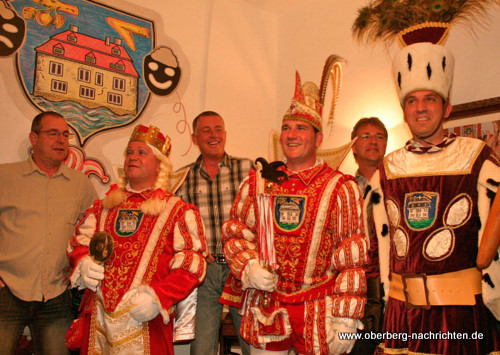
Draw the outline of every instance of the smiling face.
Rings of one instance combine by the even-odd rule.
[[[356,134],[358,138],[352,148],[356,162],[361,166],[377,166],[378,164],[383,158],[385,154],[387,143],[387,138],[384,131],[379,127],[368,123],[358,128]]]
[[[443,126],[443,120],[450,115],[452,107],[448,102],[444,103],[442,97],[432,91],[424,90],[410,93],[405,99],[403,108],[404,114],[404,118],[415,140],[425,146],[432,144],[439,144],[444,138],[445,133]]]
[[[198,146],[204,159],[216,160],[220,161],[223,157],[225,149],[226,137],[226,132],[223,120],[220,116],[214,115],[207,116],[203,116],[199,117],[195,128],[195,131],[192,136],[193,143]]]
[[[145,143],[141,141],[131,141],[128,145],[125,154],[125,162],[124,167],[126,176],[132,189],[137,190],[143,190],[152,187],[155,183],[160,166],[160,162],[155,156],[151,148]]]
[[[0,57],[8,56],[16,52],[22,44],[24,40],[26,29],[25,21],[17,14],[9,3],[3,0],[0,4]]]
[[[32,152],[35,163],[44,171],[48,172],[47,170],[57,169],[67,157],[69,146],[69,128],[64,118],[62,117],[50,114],[45,114],[41,120],[38,132],[30,132],[29,138],[33,148]]]
[[[144,79],[146,84],[150,91],[159,96],[166,96],[173,92],[176,88],[179,82],[181,75],[181,70],[178,65],[176,57],[173,54],[169,48],[161,48],[145,56],[143,65],[144,69]]]
[[[316,151],[322,142],[323,136],[321,132],[316,132],[311,124],[301,121],[286,120],[283,123],[280,136],[280,141],[282,149],[287,160],[287,167],[293,171],[300,171],[314,166],[316,159]]]

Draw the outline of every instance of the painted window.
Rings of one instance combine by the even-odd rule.
[[[95,97],[95,89],[88,87],[84,86],[80,86],[80,97],[81,97],[89,99],[94,99]]]
[[[120,106],[122,105],[122,95],[114,93],[108,93],[108,103],[109,103]]]
[[[91,74],[90,70],[81,68],[79,69],[78,70],[78,80],[81,81],[85,82],[90,83],[91,75]]]
[[[103,86],[103,74],[101,73],[96,73],[95,76],[95,84],[99,86]]]
[[[113,78],[113,90],[124,91],[125,91],[125,80],[121,78]]]
[[[55,92],[66,94],[67,92],[68,85],[67,82],[62,81],[54,79],[52,79],[51,84],[51,90]]]
[[[50,61],[49,68],[49,74],[57,76],[63,76],[63,64],[58,62]]]
[[[96,59],[95,55],[91,52],[87,53],[85,57],[85,61],[91,63],[95,64],[96,63]]]
[[[56,44],[58,45],[54,45],[52,49],[53,53],[56,54],[60,55],[64,55],[65,51],[61,44]]]

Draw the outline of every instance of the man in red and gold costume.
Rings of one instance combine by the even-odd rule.
[[[73,268],[71,283],[74,287],[87,288],[83,302],[80,328],[74,323],[74,337],[83,332],[81,348],[82,353],[99,354],[173,354],[173,329],[174,305],[192,292],[204,280],[206,265],[204,257],[207,252],[203,223],[196,207],[188,204],[167,190],[171,166],[169,158],[170,139],[153,126],[147,127],[140,125],[135,128],[125,152],[124,175],[118,185],[112,186],[105,199],[96,201],[84,216],[67,250],[70,264]],[[92,237],[98,232],[109,232],[109,240],[103,239],[102,248],[92,248]],[[94,255],[94,249],[106,251],[109,257],[105,262],[105,255]]]
[[[355,340],[339,339],[339,333],[355,333],[361,324],[365,302],[366,282],[363,267],[367,261],[367,241],[363,231],[361,194],[355,178],[338,172],[316,157],[316,152],[323,139],[321,110],[318,87],[313,82],[301,83],[297,72],[295,93],[291,106],[283,118],[280,141],[285,157],[285,164],[263,162],[262,167],[252,171],[240,187],[231,212],[231,219],[223,225],[224,251],[233,275],[242,281],[244,292],[243,315],[241,329],[242,336],[251,345],[251,354],[286,354],[292,346],[299,354],[340,354],[350,351]]]
[[[388,354],[499,354],[500,340],[491,311],[499,318],[500,285],[498,260],[485,270],[483,277],[475,265],[478,247],[491,203],[500,180],[499,161],[491,149],[481,140],[444,133],[443,122],[451,113],[450,96],[453,76],[454,58],[451,52],[443,46],[429,43],[415,43],[403,48],[394,59],[393,70],[404,119],[413,135],[405,146],[386,156],[370,182],[373,191],[367,197],[366,207],[372,202],[378,241],[381,278],[388,299],[385,311],[384,327],[385,341],[379,353]]]

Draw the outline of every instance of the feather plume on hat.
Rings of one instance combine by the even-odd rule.
[[[342,68],[341,64],[346,62],[343,58],[337,55],[332,54],[327,59],[324,65],[319,89],[315,83],[309,81],[302,84],[299,73],[296,71],[296,79],[294,96],[291,101],[291,105],[283,117],[283,121],[290,120],[297,120],[304,121],[311,124],[317,131],[322,132],[323,110],[329,81],[331,81],[332,87],[332,98],[330,110],[328,117],[328,126],[333,127],[334,112],[340,93],[342,78]]]
[[[368,5],[358,10],[358,15],[352,27],[353,36],[363,43],[383,41],[390,44],[397,38],[402,46],[418,42],[430,42],[436,44],[442,44],[446,40],[450,26],[454,24],[477,22],[486,18],[489,10],[492,6],[499,4],[498,0],[371,0]]]
[[[282,120],[296,120],[308,122],[319,131],[322,132],[323,110],[325,104],[329,83],[331,83],[332,98],[330,104],[330,111],[328,115],[328,125],[332,131],[335,109],[340,95],[342,79],[342,63],[346,63],[345,59],[337,55],[333,54],[328,56],[323,67],[320,85],[318,88],[313,82],[306,82],[302,86],[298,72],[296,72],[296,78],[295,93],[290,106]],[[316,156],[322,159],[330,166],[334,169],[338,169],[340,165],[349,152],[355,140],[355,139],[342,146],[331,149],[317,149]],[[273,129],[270,135],[269,148],[271,161],[277,161],[284,159],[284,154],[280,142],[280,134]]]
[[[345,60],[341,57],[337,55],[332,54],[326,59],[322,74],[320,86],[319,91],[319,101],[322,108],[325,104],[325,100],[327,91],[328,83],[331,79],[332,88],[333,92],[332,95],[332,99],[330,109],[327,120],[329,126],[331,131],[333,125],[334,113],[340,94],[342,83],[342,68],[341,63],[345,63]]]

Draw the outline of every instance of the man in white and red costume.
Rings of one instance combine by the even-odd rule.
[[[444,46],[427,43],[416,43],[403,48],[393,60],[393,70],[404,119],[413,135],[404,147],[386,156],[370,182],[372,192],[367,197],[365,208],[372,202],[378,241],[381,278],[388,299],[385,310],[384,331],[392,335],[381,347],[380,354],[498,354],[500,350],[500,339],[495,326],[495,319],[485,305],[499,318],[499,268],[498,261],[485,270],[483,278],[476,266],[476,259],[479,243],[491,203],[500,180],[499,161],[491,149],[481,140],[447,134],[443,128],[444,119],[448,117],[452,108],[449,101],[454,67],[454,56]]]
[[[356,180],[333,169],[315,155],[323,139],[321,111],[317,86],[311,82],[302,84],[297,72],[295,94],[290,107],[283,119],[280,140],[287,166],[277,168],[276,175],[287,178],[280,185],[267,178],[263,169],[251,170],[248,178],[244,180],[234,201],[230,220],[223,225],[224,251],[233,275],[243,282],[244,298],[241,334],[251,346],[251,354],[287,354],[292,347],[300,354],[340,354],[350,351],[355,340],[341,340],[337,333],[355,333],[361,324],[365,302],[366,282],[363,267],[367,261],[367,241],[363,232],[362,215],[362,197]],[[266,202],[260,204],[259,199],[268,196]],[[270,247],[263,246],[265,237]],[[265,267],[262,258],[269,266]]]
[[[124,173],[118,185],[113,186],[104,199],[96,201],[84,216],[67,250],[70,263],[73,268],[71,279],[72,287],[87,288],[83,301],[82,328],[75,329],[75,333],[83,331],[81,353],[118,354],[173,354],[173,329],[174,305],[192,292],[204,280],[206,265],[204,257],[207,252],[203,223],[196,207],[185,202],[166,190],[171,165],[168,158],[170,150],[170,139],[153,126],[147,127],[140,125],[135,128],[125,152]],[[94,234],[101,231],[109,232],[115,247],[111,257],[101,265],[89,254],[89,244]]]

